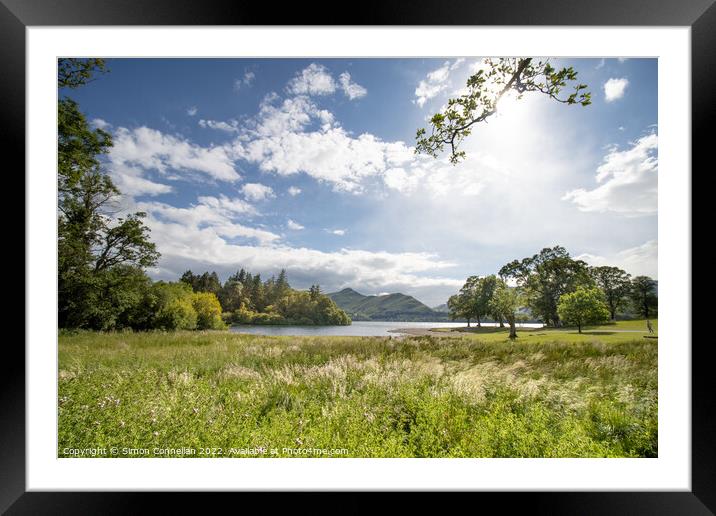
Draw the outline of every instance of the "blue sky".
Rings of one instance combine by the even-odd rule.
[[[617,264],[633,274],[657,275],[657,61],[653,59],[553,59],[555,66],[573,65],[592,93],[592,106],[564,106],[535,93],[503,101],[498,115],[476,128],[464,144],[468,157],[461,165],[413,154],[415,130],[462,88],[481,61],[478,57],[432,59],[108,59],[109,73],[71,93],[93,124],[113,134],[115,145],[104,164],[120,189],[125,210],[143,210],[163,258],[149,273],[155,279],[177,279],[184,270],[216,270],[223,279],[240,267],[269,276],[286,267],[292,285],[301,289],[318,282],[326,292],[349,286],[368,295],[401,291],[433,306],[444,302],[469,275],[493,274],[504,264],[558,244],[591,264]]]

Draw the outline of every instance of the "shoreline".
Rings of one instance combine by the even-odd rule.
[[[393,333],[408,336],[425,336],[448,337],[459,337],[462,332],[456,329],[446,328],[447,331],[436,331],[432,328],[398,328],[387,330],[388,333]]]

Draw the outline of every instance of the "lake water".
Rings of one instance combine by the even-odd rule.
[[[452,322],[394,322],[372,321],[354,321],[350,326],[277,326],[255,325],[236,325],[229,328],[233,332],[248,334],[294,336],[381,336],[400,335],[400,333],[390,332],[389,330],[408,328],[440,328],[465,327],[466,323]],[[529,327],[540,328],[542,324],[527,324],[517,324],[518,327]],[[482,326],[498,326],[498,323],[483,323]]]

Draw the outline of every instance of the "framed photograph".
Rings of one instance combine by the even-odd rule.
[[[646,11],[636,0],[612,5],[488,2],[412,7],[383,3],[342,21],[326,15],[320,23],[295,7],[269,15],[266,9],[209,2],[1,2],[0,19],[7,105],[2,123],[9,151],[24,165],[26,200],[26,345],[3,380],[3,477],[0,506],[11,514],[90,511],[134,512],[143,501],[136,492],[373,491],[459,491],[517,498],[539,513],[611,512],[709,514],[715,508],[712,402],[704,350],[692,346],[692,169],[703,166],[711,100],[716,9],[710,0],[661,4]]]

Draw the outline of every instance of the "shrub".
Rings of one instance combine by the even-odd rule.
[[[192,299],[192,304],[197,316],[197,329],[224,329],[225,325],[222,319],[222,310],[218,299],[214,293],[206,292],[198,292],[193,294]]]
[[[170,299],[157,313],[157,323],[156,327],[167,330],[186,329],[195,329],[197,325],[197,313],[193,306],[191,296]]]

